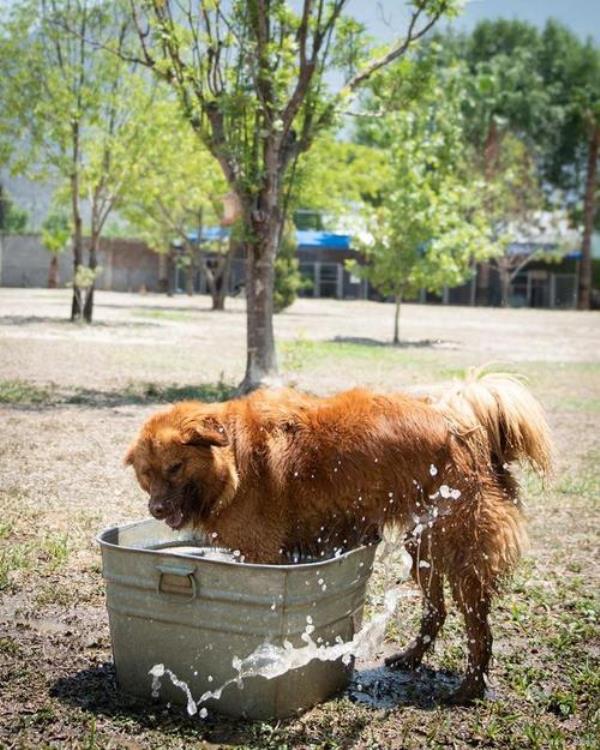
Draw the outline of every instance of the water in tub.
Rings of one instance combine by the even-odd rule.
[[[393,616],[401,596],[412,596],[415,592],[399,590],[398,582],[408,578],[412,561],[409,555],[405,552],[397,531],[392,530],[386,531],[375,565],[383,582],[381,595],[371,591],[369,597],[372,609],[376,612],[363,625],[350,641],[345,642],[340,638],[333,644],[318,644],[311,636],[315,629],[311,617],[307,616],[306,627],[301,637],[305,645],[296,648],[287,640],[281,647],[265,642],[244,658],[235,656],[231,663],[238,674],[215,689],[207,691],[196,699],[192,695],[188,685],[163,664],[154,665],[150,672],[152,679],[152,695],[158,697],[162,678],[168,677],[174,686],[182,690],[187,698],[187,710],[190,715],[198,713],[201,718],[207,717],[207,709],[201,706],[210,699],[218,700],[227,686],[234,683],[240,684],[247,678],[261,676],[270,679],[277,677],[290,670],[305,666],[314,659],[325,661],[341,660],[348,665],[353,657],[373,658],[383,642],[387,624]],[[210,559],[242,561],[239,552],[205,547],[177,547],[179,553],[192,554]]]

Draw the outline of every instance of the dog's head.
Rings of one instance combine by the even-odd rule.
[[[125,455],[125,463],[134,467],[139,484],[149,495],[149,511],[155,518],[163,520],[174,530],[190,524],[197,526],[225,507],[235,495],[239,481],[229,437],[222,421],[219,407],[191,402],[185,402],[155,414],[144,424],[138,437]]]

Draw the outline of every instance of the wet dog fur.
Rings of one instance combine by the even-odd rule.
[[[486,375],[424,397],[375,394],[359,388],[322,399],[290,390],[260,390],[249,396],[219,404],[184,402],[154,414],[144,425],[124,460],[134,468],[141,487],[149,494],[149,512],[176,529],[190,524],[214,535],[220,545],[239,550],[247,562],[275,564],[288,561],[293,550],[318,557],[376,538],[386,524],[396,524],[406,532],[405,545],[413,560],[412,575],[423,592],[424,606],[419,634],[406,651],[385,661],[392,668],[415,669],[432,646],[446,616],[443,587],[446,580],[465,621],[468,649],[467,673],[452,701],[462,704],[483,697],[493,642],[488,617],[493,596],[519,559],[526,538],[512,461],[527,461],[542,475],[551,469],[550,435],[541,408],[521,383],[507,376]]]

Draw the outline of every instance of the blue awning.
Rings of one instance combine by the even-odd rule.
[[[296,239],[298,248],[323,248],[339,250],[349,250],[351,247],[351,237],[348,235],[322,231],[308,230],[296,230]],[[203,242],[213,242],[227,239],[229,235],[229,229],[220,227],[203,227],[201,237]],[[198,230],[188,232],[188,239],[193,242],[197,242],[198,236]]]
[[[341,250],[349,250],[351,246],[351,238],[349,235],[313,230],[296,230],[297,243],[299,248],[323,248]]]
[[[508,247],[506,253],[509,256],[527,256],[541,251],[550,253],[556,251],[557,245],[545,243],[544,244],[536,243],[511,243]],[[573,260],[579,260],[582,256],[582,252],[579,250],[572,250],[564,254],[563,258]],[[543,259],[543,257],[540,252],[540,259]]]
[[[221,227],[202,227],[202,241],[209,242],[223,240],[227,239],[229,235],[229,229]],[[188,233],[188,239],[193,242],[197,242],[198,238],[198,231],[195,230]]]

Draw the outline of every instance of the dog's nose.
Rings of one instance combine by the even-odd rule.
[[[167,514],[166,508],[162,500],[158,499],[153,499],[151,498],[149,502],[149,511],[155,518],[160,519],[164,518]]]

